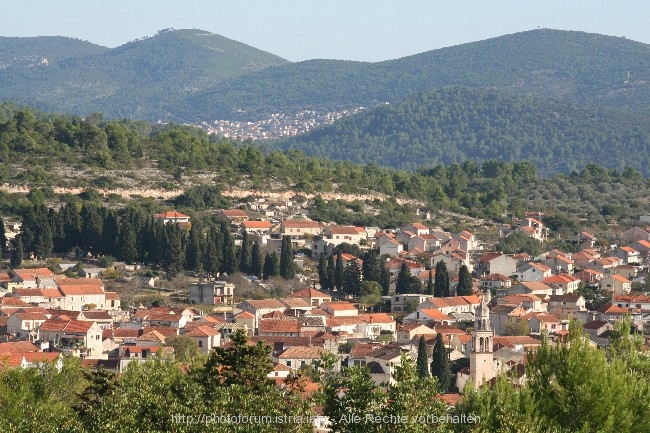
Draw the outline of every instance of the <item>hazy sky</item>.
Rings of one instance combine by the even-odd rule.
[[[109,47],[114,47],[144,36],[150,36],[165,28],[196,28],[219,34],[294,61],[319,58],[376,61],[397,58],[439,48],[537,28],[576,30],[619,36],[650,44],[650,2],[642,0],[345,0],[104,0],[0,0],[0,36],[71,36]]]

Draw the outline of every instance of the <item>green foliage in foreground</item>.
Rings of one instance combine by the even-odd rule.
[[[626,319],[615,327],[610,353],[591,347],[584,332],[574,322],[568,341],[554,347],[546,339],[538,352],[529,355],[526,384],[514,386],[510,377],[500,376],[493,387],[485,386],[476,391],[468,388],[463,400],[450,413],[438,394],[438,381],[432,377],[420,377],[416,363],[404,354],[394,373],[394,383],[385,387],[375,384],[367,367],[356,366],[337,370],[335,356],[329,354],[297,375],[288,379],[284,388],[279,388],[266,376],[274,368],[269,356],[271,348],[263,343],[249,344],[243,333],[234,334],[232,347],[214,349],[210,354],[193,357],[182,363],[160,356],[143,363],[134,362],[120,375],[105,370],[91,371],[83,369],[78,359],[65,358],[61,370],[52,364],[26,369],[0,369],[0,431],[13,433],[54,432],[84,433],[93,432],[312,432],[310,423],[255,423],[229,424],[210,422],[212,415],[253,416],[267,415],[288,420],[313,415],[315,406],[319,405],[332,422],[330,426],[335,433],[365,432],[416,433],[432,432],[621,433],[650,431],[650,398],[649,359],[638,352],[641,342],[630,330],[630,321]],[[320,384],[320,391],[310,394],[303,393],[307,378]],[[467,420],[479,416],[479,423],[451,423],[446,414]],[[406,416],[407,423],[396,422]]]

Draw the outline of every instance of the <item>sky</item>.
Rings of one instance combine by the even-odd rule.
[[[539,28],[583,31],[627,38],[650,44],[650,2],[642,0],[335,0],[72,0],[0,0],[0,36],[70,36],[112,48],[145,36],[151,36],[161,29],[199,29],[209,31],[272,53],[291,61],[299,61],[317,58],[368,61],[379,61],[398,58],[431,50]]]

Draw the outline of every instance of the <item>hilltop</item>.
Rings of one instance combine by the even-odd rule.
[[[134,41],[113,49],[98,49],[94,52],[82,52],[69,41],[55,52],[60,54],[46,63],[37,63],[29,67],[19,64],[0,69],[0,81],[5,84],[0,91],[0,98],[27,103],[46,110],[86,115],[91,112],[101,112],[110,118],[121,117],[156,119],[167,116],[175,121],[175,107],[181,99],[188,95],[213,87],[224,79],[287,62],[281,58],[216,34],[200,30],[169,30],[160,32],[152,37]],[[47,56],[47,45],[37,44],[22,47],[23,56]],[[8,52],[7,58],[11,57],[11,50],[4,49],[0,39],[0,53]],[[6,62],[6,58],[0,57],[0,63]]]

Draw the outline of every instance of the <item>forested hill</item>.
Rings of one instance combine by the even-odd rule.
[[[294,112],[304,110],[335,111],[360,106],[371,107],[383,102],[396,103],[408,95],[435,87],[456,86],[494,89],[521,94],[563,98],[576,102],[650,113],[650,46],[622,38],[585,33],[544,29],[529,31],[431,51],[399,59],[375,63],[328,60],[315,60],[293,63],[241,43],[201,30],[170,30],[111,49],[68,38],[0,38],[0,99],[29,104],[50,111],[83,115],[98,111],[110,118],[122,117],[175,121],[249,120],[281,111]]]
[[[514,93],[561,98],[577,102],[650,113],[650,46],[621,38],[588,33],[545,29],[529,31],[431,51],[395,60],[373,63],[327,60],[314,60],[298,63],[291,63],[231,79],[206,92],[191,95],[183,109],[185,118],[209,113],[215,118],[251,117],[281,110],[289,111],[303,109],[334,110],[351,106],[373,106],[382,102],[396,102],[410,94],[435,87],[452,86],[496,89]]]
[[[633,167],[646,175],[650,174],[650,118],[645,115],[528,96],[520,96],[489,90],[458,88],[442,88],[414,95],[397,104],[388,104],[341,120],[330,126],[275,143],[280,147],[287,149],[299,149],[309,154],[362,163],[371,163],[405,169],[413,169],[438,164],[461,163],[466,160],[482,161],[492,159],[511,161],[528,160],[534,162],[541,174],[566,173],[583,167],[591,161],[612,168]]]
[[[64,112],[86,115],[92,112],[101,112],[108,117],[128,117],[146,119],[158,119],[168,115],[169,120],[178,120],[175,115],[177,103],[189,94],[202,91],[215,85],[224,79],[287,62],[279,57],[215,34],[201,30],[167,30],[149,38],[133,41],[116,48],[82,52],[71,45],[69,49],[70,54],[62,55],[64,47],[53,51],[60,54],[49,61],[26,65],[22,63],[12,64],[0,69],[0,99],[27,103],[49,111]],[[41,56],[50,59],[41,43],[33,43],[30,37],[21,51],[22,56]],[[0,55],[7,52],[7,58],[0,56],[0,63],[8,62],[16,56],[11,53],[17,49],[4,49],[17,44],[13,37],[11,41],[0,40]]]

